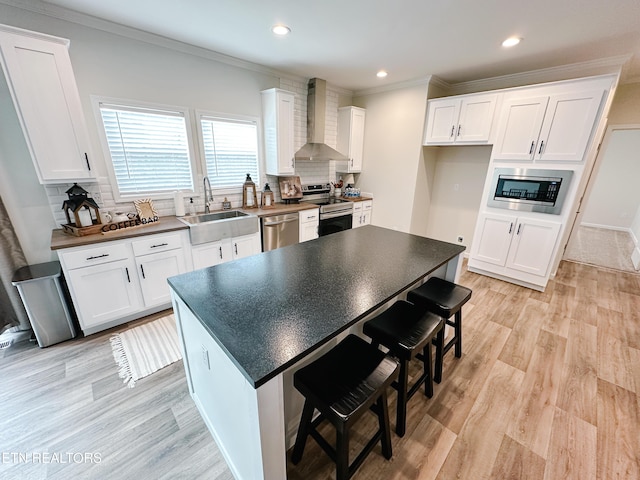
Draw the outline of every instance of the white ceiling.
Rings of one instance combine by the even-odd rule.
[[[334,85],[354,91],[424,78],[432,74],[450,83],[456,83],[623,55],[634,55],[625,67],[623,81],[640,81],[640,0],[536,0],[532,1],[504,0],[270,0],[45,0],[52,4],[304,77],[321,77]],[[276,23],[286,23],[293,31],[287,38],[275,37],[269,28]],[[509,49],[501,47],[502,40],[513,35],[525,38],[519,46]],[[380,68],[390,72],[386,79],[378,79],[375,75]]]

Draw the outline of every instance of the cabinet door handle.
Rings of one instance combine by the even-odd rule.
[[[128,283],[132,283],[131,282],[129,274],[128,267],[125,267],[126,275],[127,275],[127,279]]]
[[[160,243],[162,244],[158,244],[150,246],[150,248],[156,248],[166,246],[168,246],[168,243]]]
[[[292,157],[291,162],[291,167],[294,168],[294,157]]]
[[[455,129],[455,125],[452,125],[452,127],[450,137],[452,138],[454,135]]]
[[[143,265],[140,265],[142,275],[143,279],[147,279],[146,278],[144,271]]]
[[[518,228],[516,234],[517,235],[519,235],[521,228],[522,224],[520,224],[522,223],[518,224]]]
[[[513,229],[513,222],[511,222],[510,225],[509,229],[508,234],[511,234]]]
[[[238,254],[238,250],[237,243],[234,243],[235,252],[236,256]]]
[[[351,160],[351,167],[353,167],[354,163],[353,157]]]
[[[222,248],[220,245],[219,250],[219,254],[221,260],[223,257],[222,252]]]
[[[458,127],[457,134],[456,136],[460,136],[461,130],[461,126],[459,123]]]
[[[538,155],[540,155],[542,153],[544,144],[544,139],[542,142],[541,140],[540,149],[539,147]]]
[[[110,255],[108,254],[100,254],[102,255],[92,256],[89,257],[85,260],[91,260],[101,258],[107,257]]]
[[[530,156],[533,153],[535,145],[535,141],[532,141],[529,153]]]
[[[91,169],[90,164],[89,162],[87,153],[85,151],[85,154],[84,154],[88,170],[90,171]]]

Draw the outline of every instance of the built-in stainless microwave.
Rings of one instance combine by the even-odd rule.
[[[564,170],[517,168],[495,168],[488,203],[489,207],[553,214],[560,215],[574,171]]]

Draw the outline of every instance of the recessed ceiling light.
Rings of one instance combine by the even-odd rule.
[[[507,47],[511,47],[516,45],[520,43],[521,39],[522,38],[516,37],[511,37],[509,38],[508,38],[502,42],[502,46]]]
[[[381,71],[378,71],[376,75],[377,75],[378,78],[383,78],[387,76],[389,74],[385,71],[383,70],[379,70]]]
[[[279,24],[272,26],[272,32],[277,35],[283,36],[288,35],[291,31],[291,30],[288,26],[280,24]]]

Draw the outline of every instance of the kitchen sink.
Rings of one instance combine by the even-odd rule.
[[[180,217],[178,219],[189,225],[191,225],[212,222],[233,218],[237,218],[250,216],[249,214],[235,210],[230,211],[226,211],[213,213],[206,213],[192,216]]]
[[[249,214],[236,210],[218,212],[201,214],[192,216],[178,217],[179,220],[189,226],[191,244],[194,245],[218,241],[228,238],[251,234],[259,232],[259,218],[255,215]]]

